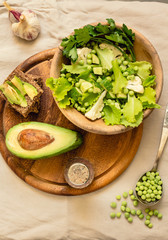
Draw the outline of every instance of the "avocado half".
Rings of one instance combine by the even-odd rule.
[[[59,155],[66,152],[74,149],[78,147],[82,142],[82,135],[79,133],[75,131],[61,127],[45,123],[39,122],[25,122],[14,126],[14,127],[10,128],[6,135],[6,145],[9,151],[13,154],[21,158],[30,159],[35,159],[46,158]],[[35,139],[36,143],[32,142],[33,143],[29,144],[30,139],[27,133],[27,140],[25,141],[28,141],[27,148],[23,148],[19,141],[19,135],[23,132],[27,132],[25,131],[30,132],[31,131],[32,133],[37,132],[41,132],[46,133],[46,135],[51,137],[52,141],[45,145],[37,149],[29,149],[29,145],[37,144],[35,145],[38,146],[38,138]],[[23,145],[25,140],[24,138]]]

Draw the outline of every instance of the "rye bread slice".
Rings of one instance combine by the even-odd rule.
[[[38,94],[31,100],[29,96],[27,95],[25,95],[26,100],[28,105],[26,106],[28,107],[22,107],[16,104],[13,104],[9,103],[11,106],[13,108],[18,112],[24,117],[26,118],[30,112],[33,112],[38,113],[40,105],[40,98],[43,92],[42,87],[42,82],[40,77],[39,76],[35,76],[30,74],[27,74],[19,70],[14,70],[7,78],[4,82],[9,81],[11,81],[15,75],[21,79],[21,80],[30,84],[34,86],[37,90]],[[0,91],[0,95],[7,101],[8,101],[7,99],[2,92],[3,91]]]

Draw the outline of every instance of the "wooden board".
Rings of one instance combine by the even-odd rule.
[[[126,169],[133,159],[136,153],[140,143],[143,129],[142,124],[139,127],[121,134],[115,135],[100,135],[87,132],[78,128],[68,121],[60,111],[55,102],[49,89],[45,85],[46,78],[49,77],[51,62],[56,49],[49,50],[46,50],[31,57],[18,66],[18,68],[25,72],[42,76],[43,82],[43,87],[44,93],[41,99],[41,106],[39,114],[32,114],[25,120],[20,114],[16,112],[6,103],[1,98],[0,103],[0,150],[3,157],[9,166],[19,177],[30,185],[45,192],[62,195],[76,195],[88,193],[94,191],[103,187],[110,183],[115,179]],[[37,121],[49,123],[64,127],[81,132],[83,135],[84,142],[79,148],[59,156],[46,159],[36,160],[21,159],[14,156],[6,149],[5,142],[5,135],[9,128],[23,121]],[[64,179],[64,170],[70,158],[75,157],[75,156],[87,158],[92,163],[95,171],[95,178],[91,185],[83,189],[74,189],[67,184]]]

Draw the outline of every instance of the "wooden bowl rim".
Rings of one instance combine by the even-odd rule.
[[[60,108],[57,102],[56,100],[56,102],[60,110],[69,121],[80,128],[89,132],[95,133],[97,134],[108,135],[119,134],[127,131],[132,129],[132,127],[126,127],[122,125],[119,125],[107,126],[102,119],[97,119],[99,120],[92,121],[88,119],[74,108],[66,107],[68,108],[64,109]],[[126,26],[130,29],[135,33],[135,37],[140,39],[145,42],[145,46],[147,50],[148,49],[151,54],[153,61],[154,63],[155,61],[155,66],[157,66],[159,75],[156,79],[156,83],[157,83],[155,88],[156,92],[156,101],[157,103],[159,99],[162,91],[163,83],[163,71],[162,66],[159,55],[158,54],[156,50],[150,41],[142,34],[136,30],[128,26]],[[60,46],[56,48],[56,51],[53,58],[50,71],[50,77],[56,77],[57,68],[56,67],[60,60],[64,58],[62,54],[63,47],[60,44]],[[148,109],[144,111],[144,115],[143,120],[149,116],[153,110],[154,109]],[[95,26],[99,23],[100,23],[104,25],[108,25],[108,23],[102,22],[96,22],[89,24]],[[121,28],[123,24],[116,23],[116,26]],[[74,34],[74,32],[72,32],[72,33],[67,36],[69,36]]]

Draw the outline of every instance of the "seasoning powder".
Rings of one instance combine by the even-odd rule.
[[[68,171],[68,175],[69,181],[72,181],[70,182],[76,185],[81,185],[85,183],[86,183],[89,178],[89,171],[88,167],[81,163],[76,163],[71,165]]]

